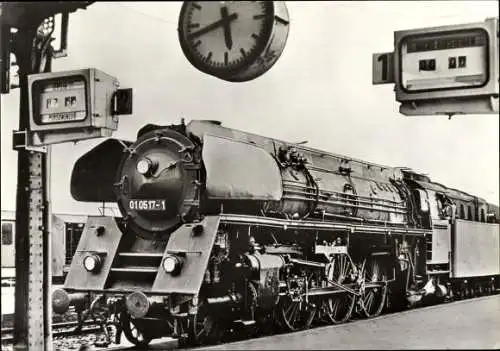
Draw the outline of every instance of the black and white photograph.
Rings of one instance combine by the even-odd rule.
[[[500,349],[500,247],[499,2],[494,0],[432,1],[66,1],[0,2],[1,176],[1,351],[200,350],[423,350]]]

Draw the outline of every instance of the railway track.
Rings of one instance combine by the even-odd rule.
[[[86,321],[83,326],[81,330],[75,331],[76,326],[77,328],[78,323],[74,321],[68,322],[56,323],[52,325],[53,329],[53,338],[63,338],[71,336],[75,336],[89,334],[93,334],[102,331],[101,326],[91,321]],[[13,341],[13,328],[9,327],[9,328],[1,328],[2,345],[7,344],[11,344]]]
[[[82,329],[75,333],[75,329],[78,324],[75,320],[63,322],[53,323],[53,340],[65,343],[64,341],[75,346],[92,343],[94,341],[87,337],[103,333],[101,326],[92,321],[86,321]],[[269,330],[262,334],[258,334],[249,330],[241,332],[235,331],[227,333],[218,344],[224,344],[234,342],[247,340],[262,336],[292,334],[296,332],[286,332],[273,330]],[[2,341],[2,351],[5,345],[11,345],[13,341],[13,327],[9,327],[1,329]],[[379,317],[389,316],[404,313],[411,313],[412,310],[419,310],[419,308],[397,311],[388,310]],[[356,323],[367,319],[356,315],[344,324]],[[194,346],[196,348],[213,345],[211,344],[195,346],[183,345],[177,345],[174,348],[183,349],[189,349]],[[484,296],[477,296],[465,299],[457,299],[446,301],[438,305],[446,304],[457,301],[474,299],[484,297]],[[114,350],[121,350],[121,345],[112,344],[103,349],[111,348]],[[326,324],[314,324],[308,329],[314,329],[329,326]],[[56,347],[55,350],[65,350],[65,347]],[[492,293],[492,295],[500,293],[499,288]],[[173,347],[170,346],[167,348],[172,349]],[[122,339],[125,337],[122,334]]]

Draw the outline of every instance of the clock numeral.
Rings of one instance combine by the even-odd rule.
[[[259,38],[257,34],[253,33],[252,33],[251,37],[255,39],[258,39]]]
[[[210,61],[213,54],[211,51],[210,51],[207,56],[206,59],[206,61]]]
[[[188,28],[199,28],[200,26],[200,24],[198,23],[192,23],[188,25]]]
[[[193,47],[195,48],[201,44],[201,40],[196,41],[194,44],[193,42]]]
[[[200,4],[196,3],[192,3],[192,6],[197,9],[200,10],[202,7]]]
[[[224,64],[227,65],[228,65],[228,54],[227,50],[224,54]]]
[[[253,19],[257,20],[260,19],[267,17],[266,16],[265,14],[260,14],[259,15],[255,15],[254,14]]]
[[[242,56],[246,56],[246,53],[244,49],[242,48],[241,47],[240,52],[242,55]]]

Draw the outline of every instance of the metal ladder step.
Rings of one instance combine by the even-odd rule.
[[[121,252],[120,254],[119,252],[119,257],[136,257],[141,258],[139,257],[158,258],[162,258],[164,254],[160,253],[152,253],[134,252]]]
[[[111,268],[111,272],[130,273],[146,273],[150,274],[154,273],[155,275],[158,271],[158,268],[150,267],[114,267],[116,268]]]
[[[448,270],[437,270],[429,271],[428,269],[427,274],[443,274],[451,272]]]

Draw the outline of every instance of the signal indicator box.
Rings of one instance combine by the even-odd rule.
[[[59,130],[78,129],[83,128],[87,130],[104,129],[111,131],[116,130],[118,125],[118,117],[113,114],[114,96],[119,86],[117,79],[97,69],[92,68],[79,70],[36,74],[28,76],[28,85],[30,100],[30,130],[36,132],[50,132]]]

